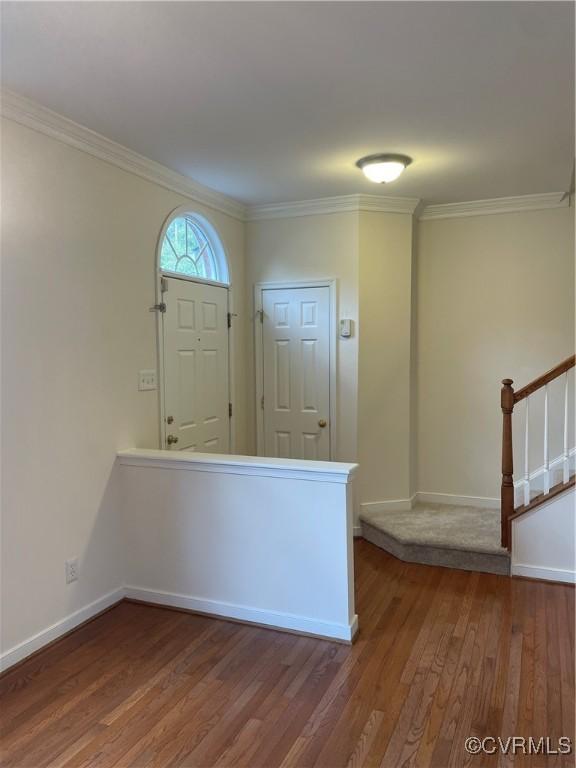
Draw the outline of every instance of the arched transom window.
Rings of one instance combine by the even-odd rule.
[[[167,227],[161,246],[160,257],[160,267],[162,271],[180,275],[185,277],[227,283],[228,279],[225,259],[216,234],[209,231],[209,227],[195,215],[185,213],[174,217]]]

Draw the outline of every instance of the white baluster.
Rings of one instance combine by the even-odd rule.
[[[564,378],[564,423],[563,446],[563,482],[566,483],[569,481],[569,464],[568,441],[568,371],[566,371]]]
[[[549,454],[549,428],[548,421],[549,423],[548,392],[548,386],[546,383],[544,390],[544,462],[543,489],[545,494],[549,492],[550,488]]]
[[[530,482],[529,459],[529,406],[530,396],[526,397],[525,420],[525,437],[524,441],[525,461],[524,484],[523,493],[524,491],[524,504],[527,505],[530,503]]]

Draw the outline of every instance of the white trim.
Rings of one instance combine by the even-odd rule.
[[[203,205],[243,221],[246,216],[246,206],[240,202],[205,186],[187,177],[141,155],[35,102],[12,91],[3,88],[1,95],[1,112],[3,116],[125,170],[138,176],[191,199]]]
[[[576,583],[576,571],[571,571],[552,568],[546,568],[521,564],[511,564],[511,576],[521,576],[534,579],[570,583]]]
[[[418,217],[421,221],[459,217],[499,214],[516,212],[540,210],[569,207],[569,196],[563,192],[548,193],[496,198],[464,202],[433,205],[426,205]]]
[[[247,221],[348,212],[369,211],[412,215],[420,203],[420,199],[363,194],[354,194],[283,203],[272,203],[248,206],[123,146],[88,128],[75,122],[28,98],[4,88],[1,93],[0,112],[4,117],[48,136],[151,182],[182,195],[202,205],[242,221]],[[422,221],[437,219],[569,207],[569,194],[562,192],[546,193],[424,206],[419,216]]]
[[[433,492],[417,492],[416,497],[417,503],[433,503],[453,505],[479,507],[493,509],[499,509],[501,502],[499,498],[492,497],[474,496],[463,496],[451,494],[444,494]]]
[[[131,449],[117,452],[119,464],[129,466],[241,475],[321,482],[346,484],[351,482],[358,466],[357,464],[326,461],[315,461],[218,454],[206,454],[182,451],[178,452],[143,449]]]
[[[565,461],[563,454],[550,460],[549,465],[549,472],[551,473],[562,470]],[[542,465],[529,473],[529,478],[530,482],[541,479],[547,471],[545,465]],[[515,491],[522,489],[526,483],[526,479],[523,477],[513,482]],[[576,456],[576,447],[572,447],[568,452],[568,462]],[[523,502],[523,498],[519,497],[518,499]]]
[[[255,358],[255,396],[257,455],[264,456],[264,426],[263,411],[261,407],[261,400],[263,396],[263,324],[256,319],[263,307],[262,294],[264,290],[288,290],[295,289],[328,287],[330,299],[329,343],[330,365],[329,375],[330,425],[330,457],[333,462],[337,455],[337,439],[338,423],[337,419],[338,385],[338,281],[334,277],[321,280],[269,282],[262,282],[254,284],[254,336]]]
[[[362,526],[359,524],[353,526],[353,536],[354,538],[358,538],[362,537]]]
[[[125,595],[123,587],[108,593],[76,611],[38,633],[0,654],[0,670],[5,670],[42,648],[123,599]]]
[[[247,221],[253,221],[304,216],[363,211],[409,214],[414,214],[420,202],[419,198],[408,198],[358,194],[345,195],[284,203],[261,204],[248,207],[246,217]],[[569,196],[563,192],[554,192],[507,197],[424,206],[417,218],[421,221],[469,216],[486,215],[569,207]]]
[[[225,288],[227,289],[230,287],[229,283],[214,281],[195,276],[186,275],[182,273],[174,272],[167,270],[159,269],[160,277],[175,278],[187,282],[191,282],[199,284]]]
[[[351,642],[357,632],[358,624],[358,616],[354,615],[352,622],[348,625],[323,622],[305,617],[253,608],[170,593],[153,591],[134,587],[121,587],[108,593],[0,654],[0,671],[4,671],[75,629],[92,618],[118,603],[126,597],[144,601],[248,622]]]
[[[412,509],[415,499],[415,495],[410,498],[378,501],[376,502],[365,502],[360,504],[360,514],[368,514],[393,511],[408,511]]]
[[[156,312],[156,322],[155,320],[158,376],[157,378],[159,395],[158,400],[158,413],[159,417],[158,430],[158,444],[160,448],[166,445],[166,420],[165,401],[164,332],[163,312]],[[158,305],[165,300],[161,288],[162,284],[161,281],[162,275],[158,267],[159,262],[158,257],[159,249],[157,248],[155,252],[155,262],[154,266],[156,302]]]
[[[367,211],[408,214],[412,215],[420,202],[419,198],[410,198],[394,197],[359,194],[337,196],[292,202],[255,205],[248,207],[246,218],[249,221],[338,213]]]
[[[236,357],[235,352],[237,343],[236,339],[238,333],[234,319],[238,315],[235,311],[235,292],[230,284],[228,287],[228,312],[231,320],[228,332],[228,367],[229,389],[229,402],[232,407],[232,416],[229,420],[229,438],[230,452],[235,453],[237,446],[237,421],[239,417],[239,410],[236,399],[236,383],[237,379],[236,368]]]
[[[534,492],[540,491],[545,492],[545,478],[547,471],[552,479],[555,473],[561,472],[564,468],[565,461],[563,454],[550,461],[548,470],[542,465],[529,473],[529,482],[524,478],[514,481],[514,502],[516,507],[525,503],[525,495],[527,491]],[[571,448],[568,453],[568,466],[569,472],[573,462],[574,457],[576,454],[576,448]],[[553,479],[550,483],[555,484],[561,480]]]
[[[197,613],[206,614],[260,625],[289,630],[301,633],[351,642],[357,630],[358,618],[356,614],[348,625],[321,621],[302,616],[239,605],[174,593],[160,591],[156,591],[134,586],[127,586],[125,590],[127,598],[191,611]]]
[[[491,497],[462,496],[451,494],[444,494],[433,492],[417,492],[412,497],[401,499],[383,500],[375,502],[365,502],[360,504],[361,513],[367,514],[391,511],[410,511],[416,503],[431,503],[452,505],[459,506],[469,506],[496,509],[500,508],[500,499]]]

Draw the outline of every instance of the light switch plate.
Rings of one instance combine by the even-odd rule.
[[[157,385],[156,370],[152,369],[148,369],[144,370],[139,370],[139,381],[138,388],[140,391],[155,390],[157,389]]]

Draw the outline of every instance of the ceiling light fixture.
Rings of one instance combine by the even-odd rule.
[[[412,163],[412,159],[408,156],[397,154],[374,154],[359,159],[356,164],[370,181],[377,183],[387,183],[393,181],[399,177],[406,167]]]

